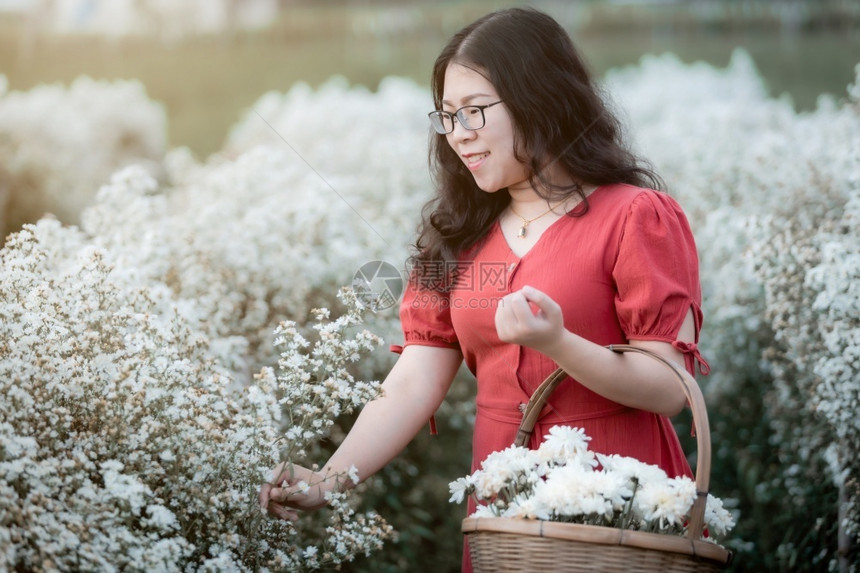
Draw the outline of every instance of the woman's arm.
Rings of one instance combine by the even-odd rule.
[[[680,412],[687,403],[682,389],[675,379],[667,373],[665,366],[646,356],[633,353],[619,354],[565,330],[560,306],[544,293],[531,287],[524,288],[503,298],[496,315],[496,328],[501,341],[532,347],[552,359],[567,373],[589,389],[611,400],[627,406],[671,416]],[[684,356],[668,342],[631,340],[629,344],[651,350],[684,367]],[[693,314],[689,311],[678,337],[680,341],[690,342],[694,340]]]
[[[354,485],[345,478],[351,468],[355,467],[360,479],[365,479],[375,473],[402,451],[439,407],[450,386],[462,360],[462,355],[458,350],[426,346],[412,345],[405,348],[382,385],[383,395],[365,406],[343,442],[321,470],[314,472],[298,466],[278,466],[273,473],[273,484],[263,484],[259,498],[261,506],[273,515],[286,519],[295,519],[296,512],[288,508],[315,509],[325,504],[324,495],[337,485],[348,487]],[[313,486],[303,492],[295,485],[304,482]],[[290,487],[275,487],[287,481]]]

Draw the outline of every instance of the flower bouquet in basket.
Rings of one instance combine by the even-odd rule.
[[[621,571],[703,571],[720,569],[731,563],[731,553],[714,541],[712,535],[725,535],[735,524],[720,500],[707,492],[710,469],[710,446],[707,416],[698,386],[690,375],[654,354],[634,347],[616,346],[612,350],[641,352],[652,355],[672,368],[688,395],[696,423],[698,448],[697,477],[695,481],[685,476],[670,478],[662,469],[629,457],[597,454],[588,449],[589,438],[582,429],[565,426],[553,426],[538,449],[532,450],[523,446],[531,432],[537,415],[551,391],[565,376],[558,370],[535,393],[526,410],[517,443],[506,449],[489,455],[475,473],[450,483],[451,501],[459,503],[471,495],[478,504],[477,510],[462,523],[469,542],[473,566],[477,572],[521,570],[536,571],[616,570]]]

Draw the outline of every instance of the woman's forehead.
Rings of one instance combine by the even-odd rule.
[[[471,67],[457,63],[451,63],[447,68],[445,74],[442,98],[444,103],[454,104],[459,103],[466,103],[481,96],[490,97],[496,97],[498,93],[494,86],[482,73]]]

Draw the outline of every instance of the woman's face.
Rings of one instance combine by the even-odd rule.
[[[489,193],[507,188],[511,190],[528,187],[528,169],[514,156],[514,125],[504,102],[484,109],[485,124],[482,128],[472,131],[464,129],[458,121],[454,121],[454,131],[446,136],[448,143],[471,172],[479,188]],[[442,109],[453,114],[463,106],[472,105],[486,105],[496,102],[500,99],[494,86],[483,76],[474,70],[459,64],[451,63],[445,72]]]

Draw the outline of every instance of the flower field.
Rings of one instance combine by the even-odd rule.
[[[432,192],[426,162],[430,92],[405,78],[388,77],[374,93],[334,77],[316,90],[302,84],[263,95],[233,128],[221,151],[200,162],[184,148],[166,149],[166,116],[136,81],[88,81],[9,92],[0,78],[0,230],[8,231],[0,261],[0,570],[200,571],[305,570],[336,564],[353,571],[457,570],[464,509],[448,506],[448,482],[468,472],[473,380],[461,375],[439,413],[439,436],[422,435],[389,467],[328,510],[288,526],[265,518],[256,506],[257,487],[282,456],[306,463],[323,462],[394,360],[386,346],[400,343],[396,307],[362,314],[341,290],[367,261],[383,260],[403,269],[422,206]],[[637,150],[653,164],[689,216],[700,249],[705,319],[701,345],[713,372],[700,380],[710,412],[714,457],[711,486],[737,524],[723,543],[735,552],[737,570],[856,570],[860,561],[860,134],[860,77],[838,98],[821,98],[815,111],[798,114],[787,100],[769,98],[751,59],[739,50],[725,69],[658,56],[606,74],[605,83]],[[43,212],[56,215],[17,229]]]

